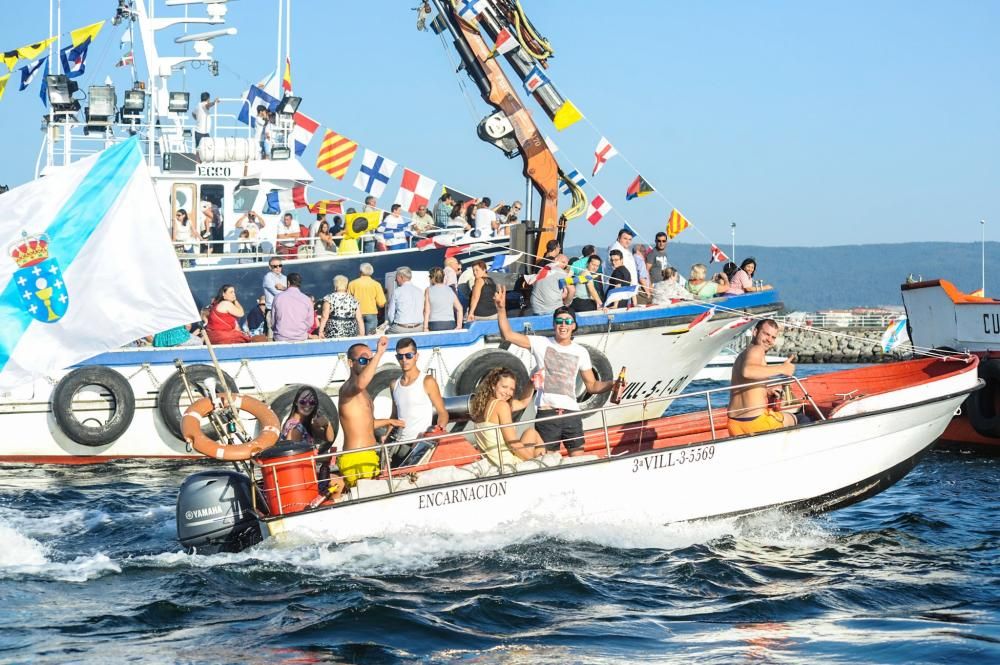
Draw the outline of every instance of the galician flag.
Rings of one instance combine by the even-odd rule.
[[[401,205],[406,210],[411,213],[415,212],[420,206],[427,206],[434,193],[437,183],[429,178],[407,168],[404,168],[401,184],[394,203]]]
[[[377,198],[381,196],[397,165],[396,163],[371,150],[366,148],[363,155],[362,166],[354,181],[355,187]]]
[[[198,320],[200,316],[169,240],[168,225],[159,207],[149,205],[157,196],[135,136],[97,154],[62,168],[53,174],[14,189],[0,197],[0,240],[9,253],[0,266],[0,388],[5,390],[78,363],[144,336]]]

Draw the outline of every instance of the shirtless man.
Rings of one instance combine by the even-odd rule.
[[[772,319],[765,319],[758,322],[755,326],[751,345],[738,356],[733,366],[731,382],[733,386],[728,412],[728,428],[730,435],[735,436],[764,432],[794,425],[797,421],[793,414],[768,409],[768,388],[762,384],[743,388],[734,388],[740,385],[762,381],[778,375],[794,376],[793,355],[780,365],[766,365],[766,354],[774,345],[779,331],[777,323]]]
[[[377,478],[380,472],[380,457],[378,451],[370,448],[376,444],[374,429],[391,425],[404,428],[405,422],[397,419],[374,419],[373,404],[367,388],[375,374],[389,341],[387,337],[382,336],[377,343],[377,349],[374,354],[365,344],[358,343],[351,346],[347,352],[350,376],[340,389],[338,396],[338,407],[344,444],[344,453],[338,458],[338,466],[348,488],[353,487],[359,479]],[[352,452],[364,448],[370,449]]]

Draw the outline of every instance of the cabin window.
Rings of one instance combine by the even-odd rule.
[[[171,193],[170,212],[171,210],[170,220],[172,220],[177,211],[181,209],[185,210],[191,220],[197,219],[197,213],[198,189],[196,184],[192,183],[176,183],[172,185]]]

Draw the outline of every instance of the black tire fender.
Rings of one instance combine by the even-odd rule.
[[[988,359],[981,362],[978,371],[978,376],[986,381],[984,387],[969,394],[963,405],[963,409],[967,415],[970,423],[976,432],[985,437],[1000,438],[1000,359]]]
[[[60,380],[52,394],[51,408],[57,424],[65,435],[78,444],[94,447],[110,444],[119,438],[130,427],[135,411],[135,397],[134,392],[127,379],[115,370],[102,366],[87,366],[72,370]],[[73,410],[73,399],[77,392],[86,385],[96,385],[106,389],[111,395],[115,406],[111,416],[106,423],[97,427],[88,426],[78,419]]]
[[[317,395],[318,403],[317,413],[327,418],[333,427],[335,440],[339,430],[339,416],[337,407],[329,395],[319,388],[305,384],[291,384],[280,390],[269,401],[269,405],[277,416],[281,426],[292,412],[292,401],[295,395],[301,388],[306,387],[312,388]]]
[[[455,395],[466,395],[474,393],[481,380],[494,368],[501,367],[511,370],[514,374],[516,379],[516,393],[519,398],[523,399],[530,395],[532,387],[531,381],[528,371],[521,360],[516,356],[508,351],[497,349],[484,349],[475,353],[460,364],[456,370],[454,376]]]
[[[387,364],[379,368],[366,389],[372,400],[374,406],[375,400],[381,396],[387,396],[391,403],[392,399],[389,389],[392,382],[400,378],[402,374],[401,368],[397,365],[391,365]],[[380,441],[385,436],[387,428],[377,428],[375,431],[376,439]],[[380,412],[374,415],[377,418],[387,418],[391,416],[391,411],[387,413]]]
[[[608,358],[602,351],[585,344],[581,344],[587,351],[590,357],[592,368],[597,381],[613,381],[615,377],[614,371]],[[599,408],[605,405],[610,397],[610,393],[591,394],[587,392],[585,384],[578,377],[578,385],[577,400],[582,411]]]
[[[179,440],[184,440],[181,431],[182,410],[180,404],[182,396],[186,398],[185,386],[179,371],[175,371],[161,386],[157,398],[157,407],[161,420],[170,432]],[[195,393],[195,398],[208,396],[205,384],[205,379],[218,379],[216,368],[210,365],[197,364],[185,366],[185,371]],[[224,378],[231,392],[235,393],[239,392],[235,380],[223,371]],[[206,423],[203,432],[215,441],[217,436],[211,426]]]

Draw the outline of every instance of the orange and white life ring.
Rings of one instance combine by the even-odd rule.
[[[210,398],[204,397],[193,403],[186,411],[181,423],[181,431],[184,439],[196,450],[205,455],[219,460],[234,461],[247,460],[275,444],[279,438],[279,419],[266,403],[249,396],[241,395],[232,395],[232,405],[234,409],[248,413],[256,418],[260,425],[260,434],[252,440],[244,444],[226,445],[213,440],[202,431],[202,425],[214,406]]]

